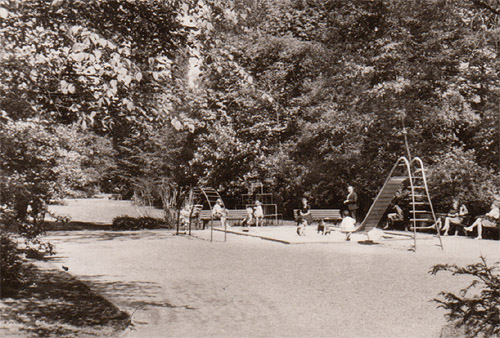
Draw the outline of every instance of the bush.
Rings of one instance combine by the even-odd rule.
[[[55,254],[54,247],[51,243],[43,242],[36,238],[28,240],[29,239],[25,240],[26,249],[25,250],[27,259],[29,258],[41,260],[46,258],[46,256],[50,256]]]
[[[452,198],[457,198],[462,202],[466,204],[471,216],[476,216],[487,212],[496,195],[499,193],[498,188],[500,185],[499,177],[487,169],[480,166],[475,162],[475,153],[472,151],[465,152],[459,149],[452,149],[449,153],[438,156],[434,159],[435,164],[429,168],[429,181],[430,193],[432,197],[435,210],[448,211],[452,203]]]
[[[437,306],[449,311],[446,315],[447,320],[453,323],[456,329],[464,329],[467,337],[500,337],[500,273],[499,269],[500,263],[498,262],[488,267],[485,258],[481,256],[481,262],[476,264],[472,264],[462,268],[455,265],[435,265],[430,273],[434,275],[440,271],[447,271],[452,273],[452,275],[469,275],[475,278],[470,285],[460,291],[459,296],[449,292],[442,292],[438,295],[443,299],[434,299],[439,305]],[[472,290],[478,291],[471,295]]]
[[[137,218],[126,216],[121,216],[114,218],[112,226],[112,230],[136,230],[151,229],[168,228],[168,224],[164,220],[156,218],[148,217],[143,217]]]
[[[8,290],[14,288],[20,284],[20,270],[22,262],[22,258],[20,256],[20,252],[16,243],[12,239],[8,233],[1,231],[0,234],[1,239],[0,240],[1,253],[0,258],[1,267],[0,271],[1,281],[1,287],[0,289],[2,298],[8,291]]]

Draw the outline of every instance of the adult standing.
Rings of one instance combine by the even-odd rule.
[[[351,217],[355,219],[357,222],[357,212],[358,206],[357,202],[358,198],[357,194],[354,190],[354,186],[348,186],[348,193],[345,201],[344,202]]]

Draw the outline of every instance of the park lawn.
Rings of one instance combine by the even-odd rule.
[[[94,292],[84,283],[63,271],[38,267],[32,264],[27,263],[23,266],[21,282],[16,289],[2,290],[2,297],[0,301],[1,313],[0,336],[7,337],[41,336],[46,337],[116,336],[130,324],[130,316],[125,312],[121,311],[109,301]]]
[[[90,198],[86,199],[65,199],[63,205],[48,205],[49,214],[62,217],[67,217],[70,221],[66,224],[62,224],[52,217],[47,214],[46,219],[48,222],[47,230],[78,230],[87,229],[98,230],[109,229],[109,225],[111,225],[116,217],[126,216],[133,217],[144,217],[144,216],[163,219],[165,214],[163,210],[157,208],[137,205],[129,200],[110,200],[106,198]]]

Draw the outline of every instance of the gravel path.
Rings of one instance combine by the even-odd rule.
[[[404,240],[389,240],[380,245],[363,245],[355,243],[304,244],[290,245],[230,234],[226,243],[222,242],[224,234],[216,233],[212,244],[209,231],[196,231],[196,237],[176,236],[167,231],[122,232],[82,231],[49,233],[48,239],[57,246],[58,256],[51,264],[68,266],[70,272],[82,280],[92,282],[96,289],[122,309],[132,314],[132,326],[123,335],[127,337],[424,337],[438,337],[442,326],[446,324],[441,310],[431,301],[441,291],[456,291],[466,285],[467,279],[443,273],[433,276],[427,273],[434,264],[445,263],[469,264],[477,261],[482,252],[490,262],[500,261],[500,241],[477,241],[467,238],[444,238],[445,251],[441,251],[433,240],[421,240],[416,253],[407,251],[412,241]]]

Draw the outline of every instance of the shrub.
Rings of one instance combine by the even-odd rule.
[[[0,289],[2,298],[6,294],[9,289],[14,288],[20,283],[20,270],[22,262],[22,258],[20,256],[20,252],[18,248],[16,243],[12,239],[9,234],[3,231],[0,231],[0,245],[1,249],[0,262],[1,270],[0,268],[1,284],[1,288]]]
[[[453,323],[457,329],[463,328],[467,337],[475,337],[479,336],[488,337],[500,337],[500,279],[499,262],[492,265],[488,266],[485,258],[481,256],[481,262],[463,267],[459,267],[455,265],[435,265],[430,272],[433,275],[440,271],[447,271],[452,273],[452,275],[470,275],[475,279],[457,295],[449,292],[441,292],[439,295],[441,299],[435,298],[434,301],[438,303],[438,306],[448,311],[446,315],[447,320]],[[472,293],[473,290],[478,292]]]
[[[43,242],[36,238],[35,239],[27,240],[25,242],[26,248],[25,250],[27,258],[38,259],[40,260],[45,259],[46,256],[50,256],[55,254],[54,247],[51,243],[47,242]]]
[[[113,220],[112,229],[115,230],[136,230],[151,229],[168,228],[168,224],[164,220],[156,218],[148,217],[142,217],[138,218],[126,216],[117,217]]]

